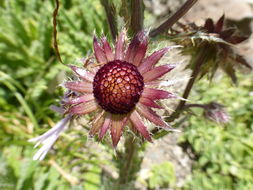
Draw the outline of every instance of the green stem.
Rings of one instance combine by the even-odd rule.
[[[116,13],[116,9],[112,1],[110,0],[100,0],[101,3],[104,8],[106,13],[107,19],[110,29],[113,40],[115,41],[117,36],[118,31],[117,30],[117,22]]]
[[[132,35],[134,35],[143,29],[144,13],[143,0],[131,0],[131,12],[132,10],[130,27],[131,29]]]
[[[140,166],[142,159],[138,154],[140,150],[137,143],[134,139],[133,135],[126,137],[126,141],[124,145],[125,146],[125,150],[119,158],[119,177],[117,181],[116,185],[114,188],[114,190],[120,190],[127,186],[127,187],[131,186],[131,182],[134,182],[136,178],[136,175],[140,168]]]

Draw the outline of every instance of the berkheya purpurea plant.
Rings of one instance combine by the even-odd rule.
[[[222,32],[224,16],[215,25],[208,19],[204,27],[188,27],[191,32],[180,31],[175,34],[168,32],[172,27],[198,0],[188,0],[171,16],[162,24],[149,32],[143,27],[144,19],[144,6],[142,0],[138,0],[122,1],[122,6],[119,12],[112,0],[100,0],[101,3],[104,8],[107,18],[111,33],[111,38],[114,43],[109,43],[108,39],[104,36],[101,37],[93,36],[93,49],[94,53],[82,61],[82,67],[67,64],[72,70],[75,75],[76,80],[67,81],[62,86],[67,89],[61,101],[60,107],[53,107],[56,111],[63,115],[63,119],[57,123],[54,127],[41,136],[31,139],[30,142],[37,142],[36,146],[42,144],[42,146],[33,158],[36,160],[42,160],[46,155],[60,135],[75,119],[87,114],[95,115],[90,127],[89,136],[97,136],[100,142],[107,133],[110,133],[113,147],[116,148],[122,136],[125,135],[125,149],[115,151],[118,158],[118,162],[119,176],[114,185],[114,189],[119,189],[125,185],[129,185],[136,177],[136,173],[139,171],[142,158],[138,152],[144,147],[140,145],[139,139],[143,139],[152,142],[152,134],[157,138],[169,133],[167,131],[175,131],[167,121],[172,122],[181,115],[186,107],[185,102],[197,78],[206,74],[214,73],[212,67],[217,68],[213,62],[207,71],[203,65],[210,63],[209,46],[215,46],[212,51],[215,55],[217,60],[224,59],[225,54],[219,54],[222,51],[231,53],[225,55],[231,60],[230,54],[233,53],[231,43],[237,43],[244,39],[227,32]],[[154,51],[150,50],[151,54],[147,55],[149,40],[151,37],[153,43],[162,36],[168,35],[179,44],[183,44],[181,52],[183,53],[190,48],[196,48],[191,51],[192,60],[189,64],[193,71],[182,97],[162,89],[167,85],[173,85],[176,81],[172,79],[171,82],[163,77],[177,66],[175,63],[169,63],[156,66],[166,53],[177,46],[170,46]],[[174,113],[167,115],[165,120],[153,109],[163,109],[159,101],[160,99],[181,99]],[[59,5],[59,1],[56,0],[56,7],[53,18],[54,24],[54,45],[58,59],[62,62],[57,42],[57,32],[56,28]],[[199,44],[194,46],[186,40],[192,40],[199,31],[207,35],[215,33],[215,41],[212,37],[208,38],[193,39]],[[119,28],[118,17],[122,15],[124,22],[124,28],[121,32],[117,32]],[[156,125],[157,129],[149,131],[145,122],[146,119]],[[249,66],[245,60],[240,55],[233,57],[235,62],[244,63],[244,65]],[[226,66],[224,70],[232,76],[230,71],[233,66],[229,67]],[[210,109],[211,103],[201,108]],[[208,112],[205,113],[214,119],[214,116]],[[130,129],[131,133],[126,132],[126,129]],[[216,118],[215,121],[222,121]],[[176,127],[178,123],[173,123]]]

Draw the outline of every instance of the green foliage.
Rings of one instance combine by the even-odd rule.
[[[149,178],[149,187],[152,189],[163,188],[172,187],[175,182],[175,175],[173,165],[169,162],[165,162],[163,163],[158,165],[154,165],[152,168],[150,177]]]
[[[196,156],[196,160],[193,166],[193,173],[186,186],[186,189],[190,189],[199,190],[204,189],[221,190],[219,189],[230,190],[232,189],[239,190],[253,189],[253,163],[252,159],[253,153],[253,100],[249,97],[249,93],[252,86],[250,77],[246,78],[241,78],[241,87],[230,87],[228,80],[223,79],[218,86],[215,84],[209,84],[203,81],[198,85],[197,90],[201,97],[197,96],[195,97],[201,99],[202,103],[206,103],[217,99],[221,102],[226,105],[231,117],[230,123],[225,126],[219,126],[202,119],[200,114],[196,117],[192,117],[189,124],[186,128],[181,142],[186,143]]]

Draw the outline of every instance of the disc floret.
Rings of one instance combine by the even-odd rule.
[[[98,70],[94,78],[93,85],[93,93],[99,105],[105,110],[113,114],[124,114],[130,112],[134,107],[139,100],[140,97],[143,90],[144,84],[142,75],[138,71],[137,67],[132,64],[125,61],[118,60],[114,60],[106,64]]]

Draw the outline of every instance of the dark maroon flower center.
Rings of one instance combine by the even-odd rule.
[[[142,76],[134,65],[127,62],[118,60],[114,60],[106,64],[98,70],[95,76],[93,83],[93,90],[94,96],[101,107],[105,110],[111,113],[116,114],[124,114],[130,112],[134,107],[137,102],[138,102],[144,87],[143,77]]]

